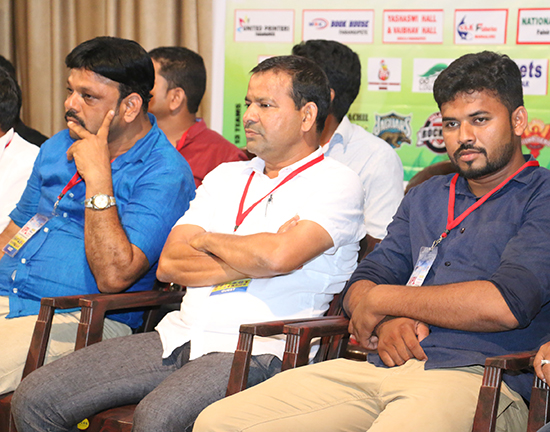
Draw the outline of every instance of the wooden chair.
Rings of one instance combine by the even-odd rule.
[[[366,351],[357,347],[350,348],[345,346],[346,341],[349,336],[348,329],[348,319],[344,317],[326,317],[301,323],[289,323],[284,327],[283,331],[287,336],[285,352],[283,362],[283,369],[293,368],[307,364],[307,358],[312,340],[317,337],[338,337],[329,348],[326,359],[341,357],[357,360],[366,360]],[[502,380],[504,371],[511,371],[517,373],[532,371],[533,361],[536,351],[486,358],[485,369],[472,429],[473,432],[495,432],[495,427]],[[535,432],[550,421],[550,387],[535,375],[530,401],[527,432]]]
[[[231,371],[226,395],[231,395],[246,388],[246,385],[252,350],[253,336],[265,337],[283,333],[285,325],[291,323],[303,322],[305,319],[296,319],[257,324],[246,324],[241,326],[238,344]],[[88,418],[88,425],[85,432],[131,432],[133,416],[136,405],[132,404],[106,410]],[[87,321],[88,333],[102,334],[95,327],[99,325],[95,320],[102,320],[101,315],[94,311],[99,300],[94,299],[88,302],[90,311],[85,317],[83,312],[83,320],[92,317]],[[340,313],[340,303],[339,296],[335,296],[327,313],[336,314]],[[117,310],[122,306],[117,303]],[[78,337],[86,337],[83,333]],[[316,321],[319,318],[311,318]],[[96,338],[91,338],[94,342]]]
[[[532,351],[523,353],[487,358],[485,364],[485,370],[474,420],[473,432],[494,432],[499,401],[501,385],[504,371],[522,372],[527,370],[532,371],[533,360],[537,351]],[[550,420],[550,412],[549,386],[541,380],[535,375],[530,399],[527,432],[535,432]]]
[[[148,309],[144,316],[144,330],[152,329],[159,306],[179,302],[184,294],[184,291],[175,291],[166,284],[157,283],[154,291],[149,291],[115,294],[95,294],[83,296],[70,296],[50,298],[43,298],[31,342],[23,374],[23,378],[44,364],[49,339],[54,315],[57,309],[66,309],[81,308],[81,320],[78,327],[75,348],[76,350],[100,341],[102,337],[104,316],[107,311],[121,309],[120,304],[128,306],[124,309]],[[16,432],[10,413],[12,392],[0,396],[0,432]]]

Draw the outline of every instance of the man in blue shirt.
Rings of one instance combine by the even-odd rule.
[[[521,152],[521,136],[527,124],[527,112],[523,105],[521,74],[514,61],[491,51],[462,56],[441,73],[434,85],[434,95],[442,113],[443,133],[448,154],[460,174],[435,177],[408,192],[388,229],[388,235],[373,252],[363,260],[349,282],[343,305],[350,318],[350,332],[361,345],[379,349],[367,362],[338,359],[284,372],[256,387],[212,405],[201,414],[195,424],[195,431],[335,431],[471,431],[486,356],[535,349],[547,335],[550,324],[550,172],[533,160],[527,162]],[[530,376],[506,377],[500,402],[497,430],[526,430],[527,410],[522,397],[528,400]]]
[[[158,258],[171,227],[185,211],[194,195],[194,181],[188,165],[157,127],[154,117],[147,114],[147,107],[154,81],[154,68],[146,51],[135,42],[112,37],[99,37],[77,46],[65,59],[70,70],[65,105],[68,130],[62,131],[43,144],[29,181],[20,201],[10,215],[11,221],[0,237],[0,242],[5,252],[0,262],[0,342],[3,346],[0,357],[0,393],[13,390],[19,382],[41,297],[143,290],[150,289],[154,282]],[[49,361],[71,351],[78,322],[78,313],[59,313],[52,329]],[[139,313],[112,314],[106,325],[106,337],[128,334],[141,323]]]

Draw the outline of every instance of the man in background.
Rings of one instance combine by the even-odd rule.
[[[0,68],[0,232],[4,230],[10,221],[9,214],[14,208],[22,193],[31,174],[34,162],[39,151],[38,147],[26,141],[14,130],[14,126],[19,116],[22,101],[20,88],[17,83],[8,72]]]
[[[40,147],[41,144],[49,138],[38,131],[29,127],[23,123],[20,117],[20,115],[18,112],[14,125],[15,132],[21,137],[27,141]],[[4,57],[0,55],[0,69],[3,69],[7,71],[15,82],[17,82],[16,73],[15,69],[12,63]]]
[[[202,57],[198,54],[184,47],[160,47],[149,52],[155,68],[155,85],[152,91],[153,96],[150,103],[149,111],[156,116],[159,127],[189,164],[194,176],[196,187],[200,185],[206,174],[223,162],[247,160],[245,153],[216,132],[208,129],[203,119],[195,117],[206,88],[206,71]]]
[[[293,46],[292,54],[306,57],[315,62],[323,69],[329,80],[332,101],[329,114],[322,134],[321,141],[325,155],[333,158],[348,166],[360,176],[365,192],[365,202],[364,207],[367,235],[362,244],[362,251],[369,253],[386,234],[386,229],[403,197],[403,170],[401,160],[395,151],[383,140],[370,133],[361,127],[350,122],[346,114],[359,93],[361,81],[361,65],[358,55],[348,47],[336,41],[324,40],[310,40]]]

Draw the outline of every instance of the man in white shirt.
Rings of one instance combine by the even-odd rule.
[[[30,176],[39,148],[20,137],[14,130],[14,124],[18,118],[22,102],[21,91],[18,84],[13,79],[8,72],[0,67],[0,232],[4,230],[10,221],[9,214],[14,208],[20,197]]]
[[[139,402],[134,415],[133,431],[188,431],[201,410],[225,394],[240,324],[267,320],[319,316],[325,312],[334,294],[339,293],[356,265],[358,242],[365,234],[363,211],[363,190],[359,179],[353,171],[333,159],[324,157],[319,140],[330,103],[330,93],[327,78],[320,68],[308,59],[294,56],[269,58],[253,69],[246,97],[247,110],[243,117],[248,150],[258,156],[252,160],[223,164],[206,176],[190,208],[173,229],[162,252],[157,273],[158,279],[188,286],[180,309],[166,316],[154,332],[105,341],[79,351],[35,371],[23,381],[13,398],[12,408],[19,432],[38,431],[66,431],[91,414],[115,406]],[[280,371],[284,339],[266,338],[254,344],[248,384],[253,386]],[[52,383],[51,374],[60,377]],[[89,385],[90,375],[95,383]]]
[[[336,41],[324,40],[309,40],[293,47],[292,54],[305,57],[317,63],[327,75],[331,89],[331,105],[321,138],[321,144],[326,155],[346,165],[359,175],[365,191],[364,213],[367,235],[361,245],[362,253],[370,252],[379,241],[385,237],[387,226],[391,221],[403,197],[403,170],[401,161],[395,150],[383,140],[370,133],[363,128],[350,122],[346,114],[359,93],[361,81],[361,65],[358,55],[348,47]]]

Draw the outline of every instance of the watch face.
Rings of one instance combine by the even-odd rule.
[[[93,205],[98,208],[102,209],[106,208],[109,204],[109,197],[106,195],[98,195],[93,198]]]

